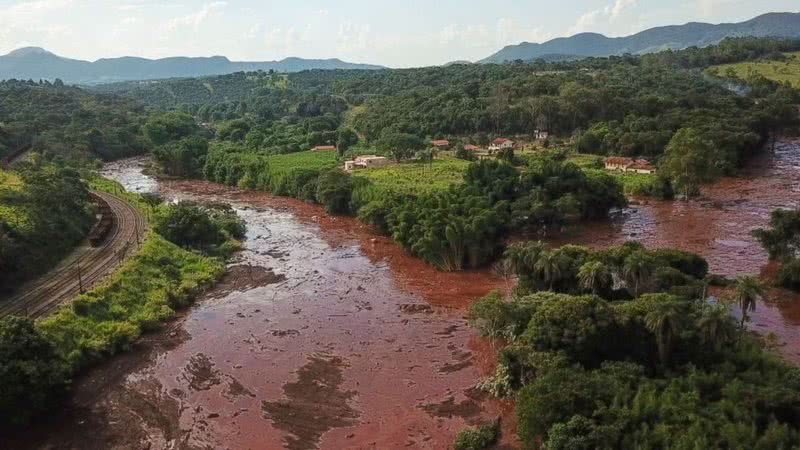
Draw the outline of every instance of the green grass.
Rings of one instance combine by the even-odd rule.
[[[336,164],[336,152],[332,151],[323,151],[317,152],[309,151],[286,154],[272,155],[267,158],[270,170],[274,174],[286,173],[292,169],[298,168],[316,170],[334,167]]]
[[[177,309],[188,304],[199,294],[214,283],[224,272],[224,265],[221,260],[201,256],[182,249],[152,232],[146,236],[141,249],[118,270],[101,284],[69,304],[62,307],[52,316],[38,322],[37,326],[43,334],[55,347],[59,355],[65,359],[69,367],[74,371],[128,348],[142,332],[156,328],[158,324],[173,317]]]
[[[708,71],[715,71],[717,75],[725,77],[732,70],[736,78],[745,80],[754,74],[759,74],[770,80],[781,82],[790,82],[794,88],[800,88],[800,52],[786,53],[787,61],[757,61],[715,66],[711,67]]]
[[[599,169],[603,167],[603,162],[605,157],[600,155],[586,154],[581,154],[573,153],[568,157],[568,161],[574,163],[582,169]]]
[[[29,221],[28,214],[24,207],[7,204],[0,201],[0,222],[4,222],[10,225],[14,228],[18,230],[24,229],[30,225]],[[14,172],[6,171],[0,169],[0,199],[4,193],[13,194],[21,189],[23,184],[22,180]]]
[[[407,162],[380,168],[367,169],[354,172],[354,176],[369,179],[377,189],[400,194],[419,194],[447,189],[452,185],[463,182],[463,177],[470,163],[466,161],[457,159],[439,159],[434,161],[431,168],[428,163],[414,162]]]

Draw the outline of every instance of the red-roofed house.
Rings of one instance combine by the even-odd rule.
[[[648,161],[643,159],[635,159],[624,157],[610,157],[605,160],[605,168],[608,170],[617,170],[625,172],[633,172],[643,174],[651,174],[656,172],[656,168]]]
[[[451,146],[448,140],[432,140],[431,143],[435,148],[440,149],[442,150],[447,149]]]
[[[317,152],[318,151],[334,151],[336,150],[336,146],[330,145],[327,145],[323,146],[316,146],[311,149],[311,151]]]
[[[494,151],[513,148],[514,146],[514,142],[508,139],[504,138],[497,138],[493,140],[489,147],[489,151]]]
[[[464,150],[474,152],[479,151],[480,149],[479,147],[474,145],[468,144],[469,145],[464,145]]]

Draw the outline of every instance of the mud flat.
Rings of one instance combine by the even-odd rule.
[[[148,335],[135,351],[116,358],[77,381],[68,410],[14,444],[19,448],[223,448],[240,449],[447,448],[462,427],[505,417],[506,436],[513,447],[513,411],[510,406],[475,394],[475,381],[491,371],[495,356],[490,345],[476,337],[463,318],[467,305],[492,289],[505,288],[506,282],[483,272],[443,274],[405,253],[389,239],[373,234],[353,218],[330,217],[320,208],[303,202],[196,181],[162,182],[158,187],[163,197],[230,201],[249,226],[243,250],[221,283],[165,331]],[[126,161],[105,171],[127,186],[146,186],[139,163]]]

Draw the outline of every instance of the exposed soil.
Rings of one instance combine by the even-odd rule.
[[[285,447],[292,450],[307,450],[315,448],[322,434],[334,428],[356,425],[359,413],[350,406],[351,399],[356,395],[356,391],[342,391],[340,388],[343,382],[342,369],[345,365],[341,358],[335,357],[312,356],[307,364],[297,371],[297,382],[287,383],[283,388],[286,398],[270,402],[264,401],[262,407],[266,417],[272,420],[274,426],[289,433],[284,439]]]
[[[389,239],[372,233],[355,219],[327,216],[321,208],[299,201],[197,181],[142,182],[140,163],[130,161],[110,166],[107,172],[129,186],[158,186],[163,197],[228,201],[248,223],[248,235],[228,277],[167,331],[146,336],[135,351],[115,358],[76,382],[72,400],[66,412],[7,448],[225,448],[246,449],[303,448],[342,449],[448,448],[458,430],[469,424],[488,423],[502,416],[502,449],[516,446],[512,404],[485,398],[472,389],[479,378],[491,372],[497,361],[492,343],[477,337],[462,318],[468,304],[491,290],[508,290],[509,281],[488,272],[441,273],[405,253]],[[591,225],[560,241],[603,247],[634,239],[656,247],[672,246],[700,253],[708,258],[713,271],[724,274],[759,273],[766,265],[766,254],[750,236],[751,229],[766,225],[771,209],[800,205],[800,144],[781,144],[776,154],[759,159],[743,178],[727,179],[706,190],[704,199],[688,202],[643,201],[620,213],[614,222]],[[800,302],[760,305],[751,324],[755,330],[776,333],[788,358],[800,360]]]
[[[462,318],[467,305],[492,289],[502,289],[506,281],[484,272],[445,274],[408,255],[387,238],[376,235],[353,218],[329,217],[321,208],[303,202],[201,182],[169,181],[160,184],[160,193],[168,199],[189,198],[230,202],[248,225],[247,237],[226,278],[186,313],[178,326],[187,336],[174,346],[127,354],[113,360],[133,359],[137,364],[121,368],[114,383],[92,386],[91,377],[111,377],[109,368],[100,368],[77,382],[71,411],[13,448],[224,448],[241,449],[307,448],[342,449],[447,448],[466,423],[489,422],[501,414],[507,417],[509,442],[514,443],[513,412],[508,404],[488,399],[473,400],[465,395],[478,379],[493,369],[495,351],[476,336]],[[125,162],[107,173],[120,175],[119,179],[141,187],[139,163]],[[458,414],[432,415],[420,406],[446,403],[452,397]],[[79,392],[92,391],[93,399],[83,399]],[[175,330],[148,336],[169,337]],[[79,423],[92,423],[92,433]]]

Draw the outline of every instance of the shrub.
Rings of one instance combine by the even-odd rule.
[[[243,238],[246,231],[245,224],[229,206],[222,204],[213,204],[199,205],[189,201],[182,201],[178,203],[162,205],[155,216],[153,226],[154,230],[169,241],[184,248],[199,250],[211,255],[220,256],[226,256],[230,254],[223,250],[231,246],[223,246],[227,241]]]
[[[460,431],[457,436],[453,445],[455,450],[480,450],[485,449],[494,444],[497,440],[499,436],[499,422],[497,421],[491,424],[484,425],[474,429],[465,429]]]
[[[322,173],[319,177],[316,188],[316,198],[317,202],[324,206],[327,212],[333,214],[347,214],[351,212],[351,202],[353,187],[352,179],[350,175],[337,169],[332,169]]]
[[[67,371],[62,360],[57,356],[53,345],[37,331],[32,320],[18,317],[7,317],[0,320],[0,374],[0,427],[25,424],[36,414],[43,412],[50,404],[54,395],[63,388],[67,381]]]
[[[177,308],[184,306],[222,275],[224,267],[221,261],[189,253],[152,232],[146,238],[139,252],[99,286],[80,296],[72,304],[63,306],[53,315],[36,324],[42,334],[53,346],[58,356],[64,360],[73,373],[90,363],[129,347],[142,332],[157,327],[158,323],[172,317]]]

